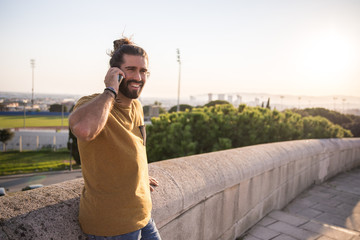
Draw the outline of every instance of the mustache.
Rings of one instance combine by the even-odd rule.
[[[126,85],[129,85],[131,83],[135,83],[140,85],[143,86],[144,82],[143,81],[131,80],[127,80],[126,83]]]

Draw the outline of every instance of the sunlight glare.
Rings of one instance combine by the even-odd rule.
[[[347,75],[347,72],[350,71],[353,66],[355,58],[354,57],[354,50],[350,40],[346,38],[346,36],[338,34],[334,32],[328,32],[328,33],[320,35],[314,38],[305,46],[303,54],[303,71],[309,76],[320,78],[337,77]]]

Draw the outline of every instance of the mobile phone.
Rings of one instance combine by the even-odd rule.
[[[122,76],[124,75],[119,74],[118,80],[119,84],[120,84],[124,77]]]

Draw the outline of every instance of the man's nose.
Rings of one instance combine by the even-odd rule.
[[[134,76],[134,80],[141,81],[142,81],[142,77],[141,72],[137,71],[139,72],[136,72]]]

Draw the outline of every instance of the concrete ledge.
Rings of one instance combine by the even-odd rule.
[[[322,182],[342,172],[360,166],[360,138],[345,139],[303,140],[265,144],[168,160],[150,164],[150,174],[158,179],[161,184],[153,194],[153,216],[164,240],[180,239],[234,239],[242,234],[272,210],[282,208],[299,194],[313,184]],[[85,239],[78,225],[77,220],[79,198],[83,184],[82,178],[71,181],[0,198],[0,239]]]

